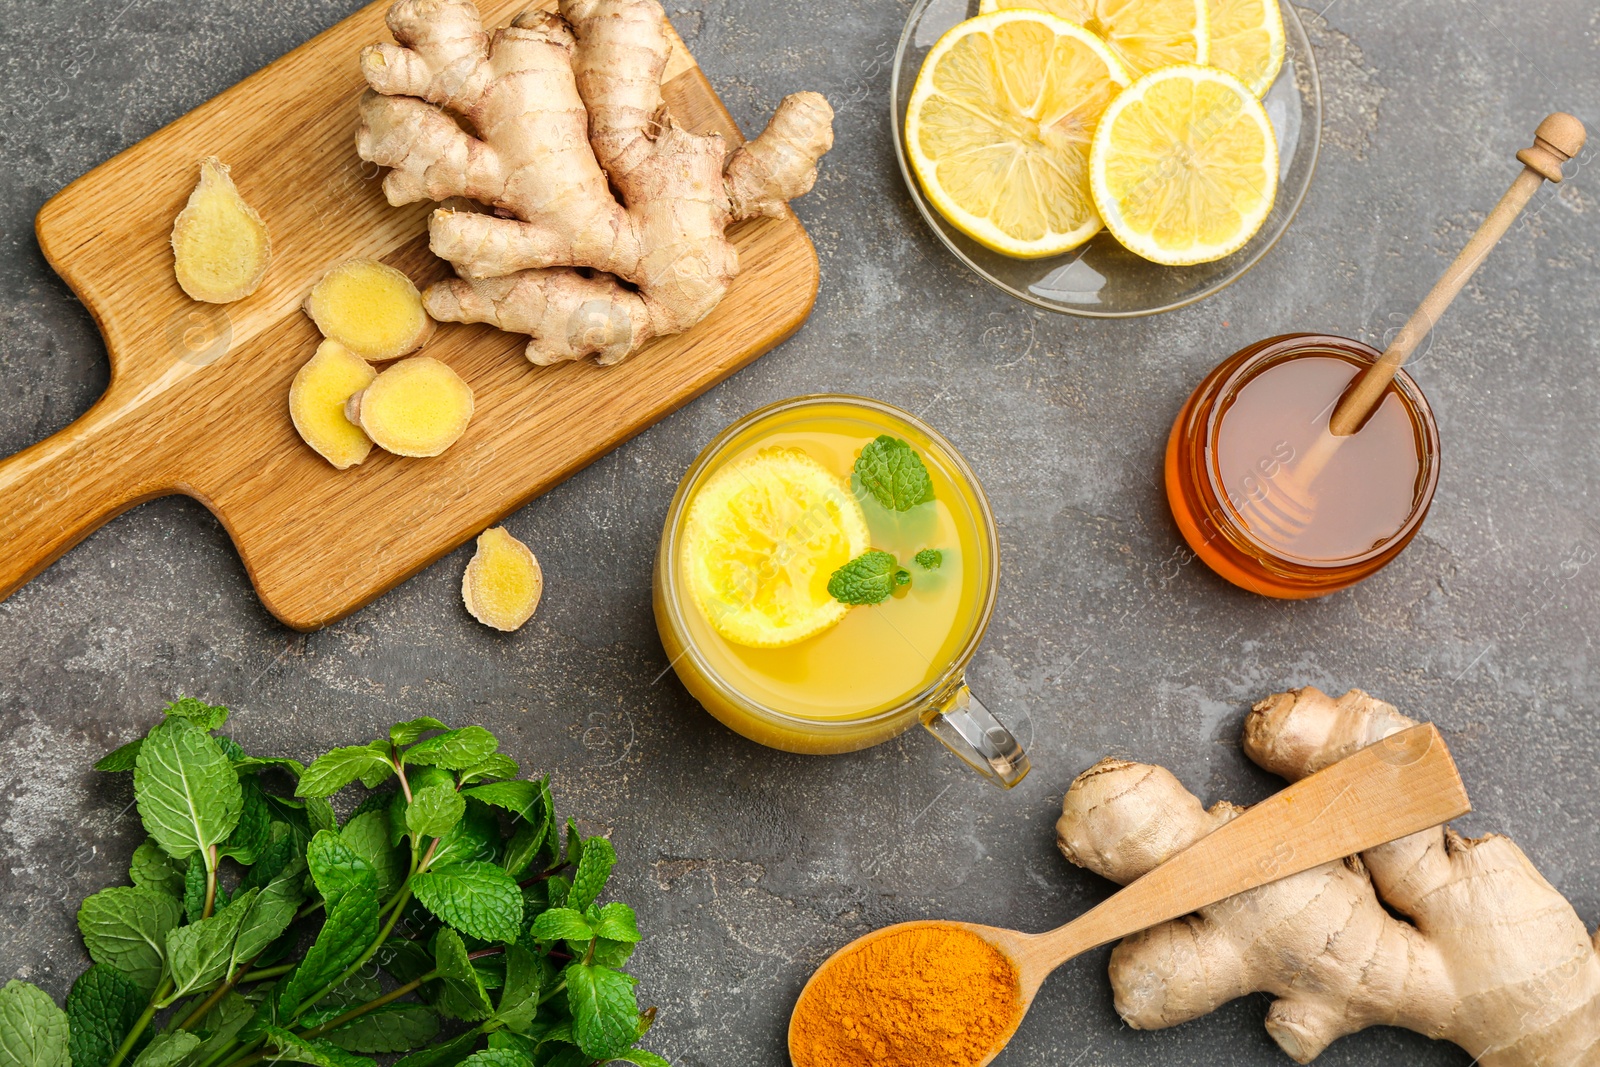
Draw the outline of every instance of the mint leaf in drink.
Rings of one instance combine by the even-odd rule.
[[[484,990],[478,973],[473,967],[462,939],[454,930],[447,926],[441,928],[435,938],[435,968],[441,979],[441,988],[435,1005],[441,1012],[467,1022],[475,1022],[486,1018],[493,1012],[493,1006]],[[458,1063],[458,1059],[437,1061],[441,1063]],[[475,1046],[470,1043],[463,1053]]]
[[[141,746],[134,771],[134,792],[139,813],[149,833],[171,857],[180,860],[227,839],[238,822],[243,803],[239,780],[226,756],[209,734],[184,717],[172,717],[152,729]]]
[[[603,837],[583,838],[581,854],[567,901],[568,906],[580,910],[586,909],[602,892],[616,861],[616,854],[609,840]]]
[[[119,747],[103,757],[92,766],[95,770],[103,772],[121,772],[133,770],[136,764],[137,756],[144,742],[144,738],[138,738]]]
[[[245,892],[236,901],[207,918],[173,930],[167,935],[166,950],[173,999],[187,996],[220,981],[227,975],[241,925],[251,912],[260,891],[252,889]]]
[[[435,730],[449,730],[448,726],[436,718],[425,716],[410,721],[395,724],[390,731],[390,741],[397,746],[405,746],[413,744],[425,733]]]
[[[173,862],[154,840],[150,838],[135,849],[129,868],[129,878],[135,886],[151,889],[175,897],[182,897],[184,890],[184,868]]]
[[[938,570],[942,563],[942,551],[935,549],[925,549],[918,552],[914,557],[915,564],[925,570]]]
[[[105,1067],[140,1015],[149,996],[122,972],[103,964],[95,964],[77,979],[67,997],[66,1012],[69,1022],[71,1061],[78,1067]]]
[[[210,732],[218,729],[225,724],[229,716],[229,709],[223,706],[212,706],[192,697],[181,697],[176,701],[168,704],[163,713],[169,718],[182,718],[192,723],[203,731]]]
[[[906,441],[885,434],[879,436],[863,448],[854,465],[854,475],[860,483],[884,508],[895,511],[905,511],[933,499],[932,482],[923,461]]]
[[[492,733],[480,726],[469,726],[456,730],[452,730],[421,741],[407,749],[402,759],[408,765],[433,766],[449,770],[463,770],[480,763],[496,752],[499,743]]]
[[[190,1031],[177,1030],[158,1035],[134,1062],[134,1067],[176,1067],[190,1057],[201,1045],[201,1039]]]
[[[444,836],[459,823],[466,811],[466,801],[451,784],[441,784],[428,787],[415,792],[406,810],[405,820],[408,830],[417,839],[428,837],[438,838]]]
[[[837,601],[851,605],[870,605],[880,603],[888,598],[897,587],[909,583],[911,574],[900,566],[892,554],[879,550],[869,550],[835,571],[828,582],[828,592]]]
[[[358,779],[368,788],[374,788],[394,773],[394,766],[387,757],[369,745],[336,748],[313,761],[301,776],[296,791],[296,796],[307,798],[324,798],[332,795]]]
[[[83,901],[77,916],[78,925],[91,958],[97,963],[108,965],[122,972],[147,993],[155,989],[162,975],[167,935],[180,921],[179,903],[172,897],[149,889],[134,887],[113,887],[92,895]]]
[[[471,936],[488,941],[515,941],[520,933],[523,910],[522,893],[516,882],[500,866],[485,862],[464,862],[434,868],[411,877],[411,886],[417,900],[442,921]]]
[[[634,980],[623,973],[604,966],[590,965],[575,961],[562,972],[567,984],[568,1003],[573,1016],[572,1029],[574,1040],[587,1056],[602,1060],[610,1059],[631,1047],[638,1038],[639,1014],[634,992]]]

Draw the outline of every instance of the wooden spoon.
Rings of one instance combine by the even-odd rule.
[[[797,1028],[808,994],[819,977],[845,955],[874,940],[926,927],[956,928],[973,933],[992,944],[1017,966],[1020,1008],[1007,1032],[995,1034],[991,1052],[970,1067],[988,1065],[1009,1041],[1046,977],[1063,963],[1091,949],[1254,888],[1440,824],[1471,811],[1466,793],[1443,739],[1432,724],[1421,724],[1393,735],[1286,788],[1158,866],[1077,919],[1053,931],[1036,935],[978,924],[934,921],[903,923],[868,934],[839,950],[819,967],[801,993],[789,1026],[790,1058],[795,1067],[813,1067],[797,1056]]]
[[[1440,318],[1545,181],[1559,184],[1563,179],[1562,165],[1581,151],[1587,139],[1583,122],[1568,113],[1551,113],[1538,125],[1533,145],[1516,153],[1524,168],[1470,240],[1383,353],[1345,393],[1332,413],[1328,430],[1319,436],[1301,461],[1274,480],[1272,492],[1240,509],[1244,520],[1280,543],[1291,542],[1313,521],[1316,505],[1314,483],[1347,436],[1357,432],[1380,402],[1395,375]]]

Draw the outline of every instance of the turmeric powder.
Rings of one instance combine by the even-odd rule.
[[[793,1067],[977,1067],[1011,1036],[1023,1011],[1018,970],[1012,960],[980,936],[956,926],[928,922],[885,934],[837,956],[815,976],[797,1005],[789,1038]]]

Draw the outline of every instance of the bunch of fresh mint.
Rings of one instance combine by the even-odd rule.
[[[869,494],[886,510],[904,512],[933,501],[934,492],[931,478],[921,458],[907,441],[885,434],[877,437],[861,450],[851,471],[858,493]],[[829,577],[828,592],[837,601],[851,605],[872,605],[886,600],[897,589],[912,582],[911,572],[902,566],[892,553],[872,548],[839,568]],[[915,554],[914,561],[923,570],[936,570],[942,562],[942,553],[936,549],[924,549]]]
[[[13,980],[0,991],[0,1067],[247,1067],[264,1062],[339,1067],[375,1067],[369,1054],[406,1053],[398,1067],[581,1067],[608,1062],[667,1067],[665,1059],[635,1046],[655,1017],[637,1009],[634,979],[621,970],[640,938],[632,909],[619,902],[597,903],[617,858],[609,841],[557,823],[547,780],[517,780],[519,769],[482,726],[453,729],[430,717],[396,725],[385,740],[332,750],[309,764],[249,756],[220,729],[228,710],[185,697],[167,708],[164,722],[95,764],[100,771],[132,771],[137,810],[150,838],[133,853],[128,885],[106,889],[85,899],[77,920],[94,965],[75,982],[63,1012],[37,987]],[[358,780],[370,791],[342,824],[327,798]],[[270,786],[293,783],[292,796]]]

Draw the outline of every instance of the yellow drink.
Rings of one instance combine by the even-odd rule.
[[[740,421],[710,444],[687,473],[670,510],[655,568],[654,606],[663,644],[680,679],[705,708],[730,728],[758,742],[796,752],[825,753],[859,749],[896,735],[921,718],[936,715],[962,686],[960,673],[977,646],[994,604],[997,545],[992,517],[974,476],[946,441],[911,416],[885,405],[849,397],[810,397],[775,404]],[[723,638],[692,598],[686,577],[692,562],[683,524],[701,486],[727,467],[773,447],[800,451],[851,488],[867,521],[871,548],[892,553],[912,579],[881,603],[851,607],[838,624],[797,643],[775,648],[752,647]],[[907,442],[924,463],[932,482],[933,500],[900,512],[886,508],[850,476],[862,448],[884,434]],[[939,552],[939,566],[929,569],[912,561],[925,548]]]

